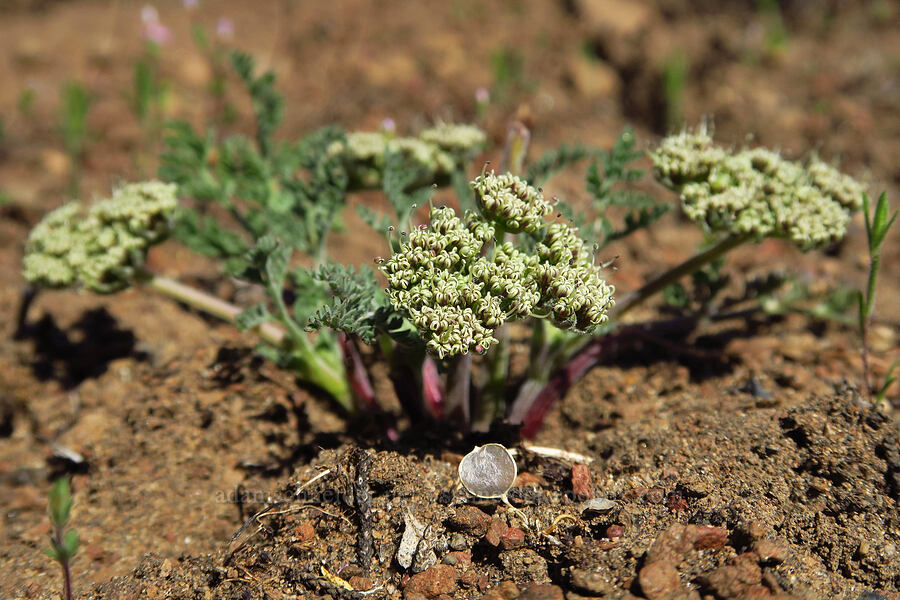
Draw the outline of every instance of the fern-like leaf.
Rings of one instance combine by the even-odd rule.
[[[587,147],[580,144],[570,145],[563,144],[557,148],[546,152],[529,167],[526,174],[526,179],[531,185],[540,186],[560,171],[583,160],[600,156],[603,151]]]
[[[307,326],[307,331],[317,330],[325,327],[357,336],[364,342],[370,344],[375,342],[375,313],[386,303],[383,293],[370,269],[364,268],[357,272],[351,267],[335,264],[330,264],[322,267],[312,275],[329,286],[332,296],[329,302],[310,317]]]

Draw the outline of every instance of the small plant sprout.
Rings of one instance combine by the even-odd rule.
[[[68,523],[73,503],[68,479],[63,477],[55,481],[49,493],[49,512],[51,523],[50,547],[43,550],[49,557],[59,563],[63,573],[63,600],[72,600],[73,596],[70,567],[70,563],[77,551],[79,541],[77,533],[73,529],[65,530]]]
[[[77,197],[80,185],[81,165],[84,155],[85,147],[88,136],[87,118],[93,98],[84,85],[78,82],[73,81],[65,84],[61,92],[61,105],[59,117],[59,128],[67,155],[71,164],[69,190],[71,197]]]
[[[874,307],[877,276],[880,265],[881,249],[887,234],[897,217],[898,210],[891,215],[886,195],[883,191],[876,202],[874,213],[870,213],[870,204],[867,196],[863,195],[862,200],[866,229],[869,259],[868,279],[865,291],[857,291],[858,311],[858,324],[861,341],[861,358],[863,370],[863,377],[866,394],[871,396],[873,388],[871,382],[868,341],[868,327]],[[883,383],[875,392],[876,401],[881,402],[890,386],[896,379],[893,373],[897,365],[896,360],[889,368]]]
[[[490,443],[482,446],[477,446],[462,459],[458,467],[458,473],[461,484],[466,491],[477,498],[487,499],[500,498],[523,522],[527,527],[528,519],[520,510],[510,504],[507,494],[514,484],[517,476],[517,465],[510,451],[501,444]]]

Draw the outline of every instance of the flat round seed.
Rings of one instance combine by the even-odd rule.
[[[461,483],[469,493],[480,498],[496,498],[503,497],[514,484],[517,474],[517,467],[515,461],[508,450],[502,445],[494,443],[476,447],[460,461],[458,471]]]

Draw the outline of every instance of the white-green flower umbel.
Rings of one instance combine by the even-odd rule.
[[[424,130],[416,137],[396,137],[387,132],[352,132],[347,134],[344,142],[335,142],[328,150],[329,154],[341,157],[350,178],[352,188],[371,188],[379,186],[385,163],[385,155],[389,152],[399,153],[408,161],[422,171],[421,181],[416,182],[422,185],[447,177],[470,161],[485,147],[487,140],[486,134],[474,125],[442,124],[435,127]]]
[[[747,149],[731,152],[715,145],[705,128],[666,137],[657,150],[651,154],[657,179],[680,194],[684,211],[693,220],[709,230],[724,231],[738,235],[750,235],[755,238],[776,237],[786,238],[804,250],[829,245],[845,236],[851,214],[861,207],[865,186],[814,156],[805,164],[785,159],[777,153],[763,148]]]
[[[418,330],[430,352],[439,357],[486,351],[496,342],[493,332],[507,321],[533,316],[550,319],[561,328],[590,331],[606,321],[608,311],[613,305],[613,287],[606,283],[576,230],[560,222],[542,226],[547,204],[535,188],[521,189],[515,177],[490,175],[481,176],[473,185],[485,185],[505,199],[520,193],[531,199],[516,217],[524,224],[518,230],[538,234],[539,242],[530,254],[501,236],[509,219],[502,211],[466,212],[461,220],[450,207],[432,208],[429,225],[422,225],[410,232],[397,252],[380,266],[388,280],[387,294],[395,308],[407,314]],[[500,182],[506,182],[512,187],[504,192]]]
[[[507,173],[498,176],[492,173],[483,173],[471,183],[480,209],[486,218],[493,221],[509,232],[514,233],[527,232],[532,233],[542,226],[545,218],[553,212],[553,205],[545,199],[542,193],[518,177]]]
[[[24,275],[27,282],[40,287],[60,288],[79,284],[97,293],[111,293],[130,286],[137,269],[143,265],[149,247],[164,240],[169,234],[172,217],[177,206],[176,185],[153,181],[127,185],[115,191],[111,198],[97,203],[86,210],[80,203],[72,202],[52,211],[31,231],[25,248]]]

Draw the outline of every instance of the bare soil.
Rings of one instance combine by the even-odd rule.
[[[705,327],[684,339],[646,339],[613,352],[556,406],[534,444],[576,453],[565,460],[534,453],[508,430],[467,437],[439,427],[408,430],[393,444],[365,421],[353,421],[253,353],[254,340],[164,299],[134,289],[110,298],[65,291],[41,294],[16,337],[22,247],[29,228],[65,199],[71,165],[57,133],[58,89],[67,79],[84,81],[94,96],[81,188],[82,197],[105,194],[115,182],[137,178],[143,139],[128,102],[133,65],[141,50],[139,4],[76,0],[69,2],[0,1],[0,110],[5,126],[0,147],[0,311],[0,589],[5,598],[57,598],[62,585],[58,567],[39,551],[47,544],[46,494],[55,476],[70,474],[76,499],[72,522],[83,542],[72,568],[78,598],[613,598],[778,598],[900,599],[900,385],[888,389],[888,405],[875,407],[861,391],[860,345],[854,328],[803,316],[752,318]],[[679,53],[688,68],[679,123],[713,119],[717,138],[727,143],[759,142],[798,157],[811,149],[896,199],[900,190],[900,11],[890,2],[782,2],[784,47],[766,43],[773,22],[751,2],[584,0],[561,1],[368,3],[345,1],[259,4],[222,0],[189,11],[175,1],[159,5],[160,18],[175,34],[160,56],[170,88],[167,112],[201,125],[212,109],[209,65],[190,39],[192,23],[212,29],[223,15],[235,21],[234,44],[276,71],[287,102],[283,137],[290,139],[325,123],[372,130],[387,116],[408,131],[438,120],[473,121],[475,88],[492,86],[493,100],[481,123],[498,144],[516,111],[533,125],[533,156],[564,141],[606,145],[630,122],[646,148],[667,130],[664,65]],[[724,268],[734,281],[786,268],[819,285],[862,285],[866,269],[865,234],[859,215],[846,241],[829,252],[803,255],[774,241],[736,251]],[[620,258],[613,282],[624,291],[688,255],[702,235],[672,213],[656,227],[609,250]],[[518,451],[519,480],[510,495],[515,512],[499,501],[476,501],[457,488],[456,463],[475,443],[499,441]],[[872,342],[872,373],[881,380],[898,352],[900,245],[895,232],[885,245]],[[172,241],[150,255],[153,268],[232,298],[241,293],[210,264]],[[379,237],[354,235],[358,225],[350,209],[331,250],[338,260],[364,263],[385,250]],[[576,205],[584,203],[583,169],[553,180],[546,190]],[[520,66],[498,86],[492,62],[504,51]],[[250,131],[247,101],[230,81],[239,116],[230,130]],[[397,563],[404,531],[422,526],[411,551],[409,569]],[[31,111],[16,109],[25,88],[35,90]],[[607,498],[601,510],[582,510],[590,497]],[[384,404],[393,404],[384,378],[376,382]],[[654,318],[660,307],[650,305],[633,319]]]

